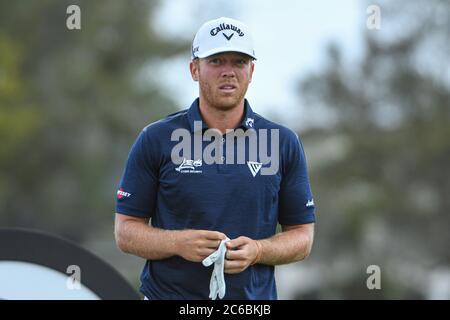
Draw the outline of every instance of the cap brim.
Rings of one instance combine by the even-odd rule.
[[[243,50],[239,48],[227,47],[222,47],[218,48],[215,48],[211,50],[204,52],[200,54],[196,54],[196,56],[192,58],[205,58],[212,55],[219,53],[228,52],[237,52],[245,54],[251,57],[252,59],[257,60],[257,58],[250,52]]]

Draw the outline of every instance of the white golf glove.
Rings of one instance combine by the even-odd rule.
[[[225,256],[227,249],[225,243],[231,239],[227,238],[221,241],[217,250],[210,255],[201,262],[206,267],[207,267],[214,263],[214,267],[211,278],[210,283],[210,291],[209,298],[215,300],[218,295],[221,300],[225,296],[226,288],[224,276],[224,264]]]

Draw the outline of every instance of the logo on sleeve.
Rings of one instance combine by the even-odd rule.
[[[312,199],[310,200],[308,200],[307,204],[306,202],[306,207],[310,207],[314,206],[314,200]]]
[[[129,198],[131,195],[131,193],[125,192],[121,187],[117,192],[117,197],[119,200],[125,198]]]

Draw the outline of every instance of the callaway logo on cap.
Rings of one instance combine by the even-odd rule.
[[[237,20],[225,17],[222,17],[217,19],[208,21],[201,26],[194,38],[192,48],[192,59],[199,58],[204,58],[217,53],[226,52],[238,52],[246,54],[250,56],[254,59],[256,58],[253,46],[253,41],[248,27],[243,23]]]

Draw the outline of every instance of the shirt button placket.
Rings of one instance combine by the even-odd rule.
[[[226,160],[225,156],[226,154],[225,141],[226,141],[224,137],[221,138],[222,152],[222,157],[221,155],[222,164],[217,164],[218,172],[222,173],[226,172],[226,165],[225,160]]]

